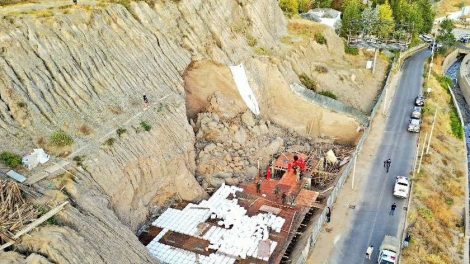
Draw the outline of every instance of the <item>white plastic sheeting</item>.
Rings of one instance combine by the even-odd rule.
[[[47,154],[45,152],[42,148],[38,149],[34,149],[34,151],[30,154],[23,157],[22,160],[23,165],[30,170],[37,166],[39,163],[43,164],[47,162],[49,160],[50,156]]]
[[[260,114],[259,106],[255,96],[249,84],[243,64],[235,66],[229,66],[234,80],[240,95],[247,106],[253,114],[258,115]]]
[[[204,200],[197,204],[189,204],[182,210],[170,208],[151,224],[163,228],[162,232],[155,238],[147,246],[153,256],[166,263],[206,263],[234,263],[237,257],[244,259],[251,257],[268,261],[269,257],[277,246],[277,242],[269,240],[269,229],[279,233],[285,222],[284,218],[268,213],[262,213],[248,217],[246,209],[239,205],[235,194],[244,190],[240,188],[223,184],[208,200]],[[209,256],[205,256],[181,249],[172,247],[158,242],[168,230],[208,240],[210,249],[216,250],[216,253]],[[217,220],[217,226],[212,226],[202,237],[199,231],[198,226],[210,218]],[[270,250],[261,250],[265,244],[270,244]],[[229,201],[228,196],[234,197]]]

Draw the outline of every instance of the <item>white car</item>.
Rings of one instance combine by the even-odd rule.
[[[412,113],[411,114],[411,118],[418,119],[422,118],[421,117],[422,108],[417,106],[416,105],[413,109]]]
[[[407,198],[409,194],[410,186],[410,184],[408,178],[404,176],[397,176],[396,179],[393,195],[400,198]]]
[[[420,132],[421,120],[417,119],[412,119],[409,121],[408,130],[408,131],[416,133],[418,133]]]

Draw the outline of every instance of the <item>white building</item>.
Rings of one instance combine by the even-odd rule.
[[[310,20],[329,26],[335,30],[339,28],[341,24],[341,12],[338,11],[330,8],[317,8],[315,9],[309,10],[308,12],[301,14],[301,17]]]

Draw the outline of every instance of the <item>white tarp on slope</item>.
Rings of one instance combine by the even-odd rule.
[[[251,88],[250,87],[243,64],[239,64],[241,65],[234,66],[230,66],[230,69],[234,80],[240,94],[243,100],[247,106],[251,111],[253,113],[256,115],[260,114],[259,106],[255,96]]]
[[[24,166],[30,170],[37,166],[39,163],[43,164],[47,162],[49,160],[50,156],[44,152],[45,151],[41,148],[42,149],[34,149],[33,153],[27,155],[22,158],[22,162]]]

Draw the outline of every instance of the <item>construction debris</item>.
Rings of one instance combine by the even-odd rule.
[[[22,191],[17,183],[7,180],[0,179],[0,242],[4,243],[13,240],[14,233],[38,217],[38,212],[33,205],[27,202]]]

